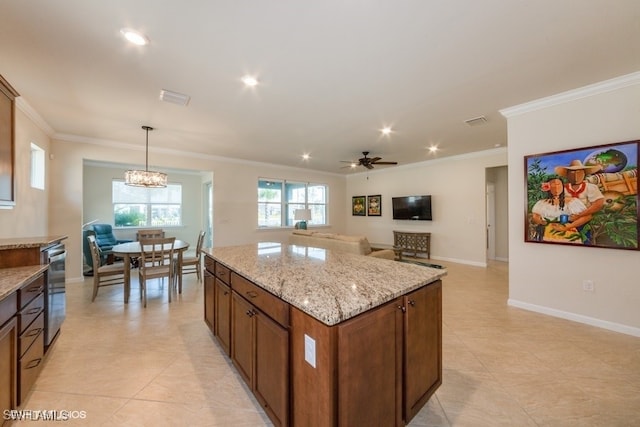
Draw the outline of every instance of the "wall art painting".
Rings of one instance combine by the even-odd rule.
[[[638,208],[638,169],[640,141],[629,141],[611,144],[525,156],[526,189],[525,242],[534,242],[633,250],[638,250],[640,214]]]
[[[368,216],[381,216],[381,195],[374,195],[370,196],[367,196],[367,212]]]
[[[366,196],[353,196],[352,199],[352,215],[357,216],[366,216]]]

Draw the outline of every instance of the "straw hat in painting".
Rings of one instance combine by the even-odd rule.
[[[602,169],[602,165],[593,165],[587,166],[583,164],[580,160],[572,160],[569,166],[559,166],[555,167],[555,172],[559,175],[565,177],[567,176],[567,172],[573,170],[584,170],[586,175],[592,174],[597,172]]]

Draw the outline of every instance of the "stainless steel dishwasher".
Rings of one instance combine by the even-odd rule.
[[[63,243],[59,243],[43,249],[43,258],[49,265],[47,273],[47,285],[45,291],[46,304],[45,311],[46,315],[45,324],[45,349],[48,348],[56,337],[65,318],[66,306],[65,279],[65,271],[66,251]]]

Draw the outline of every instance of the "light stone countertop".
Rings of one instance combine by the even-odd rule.
[[[214,248],[203,250],[206,254],[245,277],[259,286],[327,325],[332,326],[439,279],[447,274],[447,270],[433,268],[383,259],[316,248],[269,242],[263,242],[255,244]]]
[[[59,236],[40,236],[32,237],[10,238],[4,238],[0,239],[0,250],[17,249],[21,248],[44,247],[48,246],[59,241],[63,240],[67,238],[67,236],[57,235]]]
[[[0,300],[4,299],[4,298],[20,288],[26,283],[39,274],[47,270],[49,266],[45,264],[46,265],[25,266],[21,267],[5,268],[0,269]]]

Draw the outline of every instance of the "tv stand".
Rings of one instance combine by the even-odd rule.
[[[426,253],[428,258],[430,258],[430,232],[413,232],[395,231],[394,229],[394,247],[398,247],[405,252],[412,252],[414,257],[417,257],[417,253]]]

